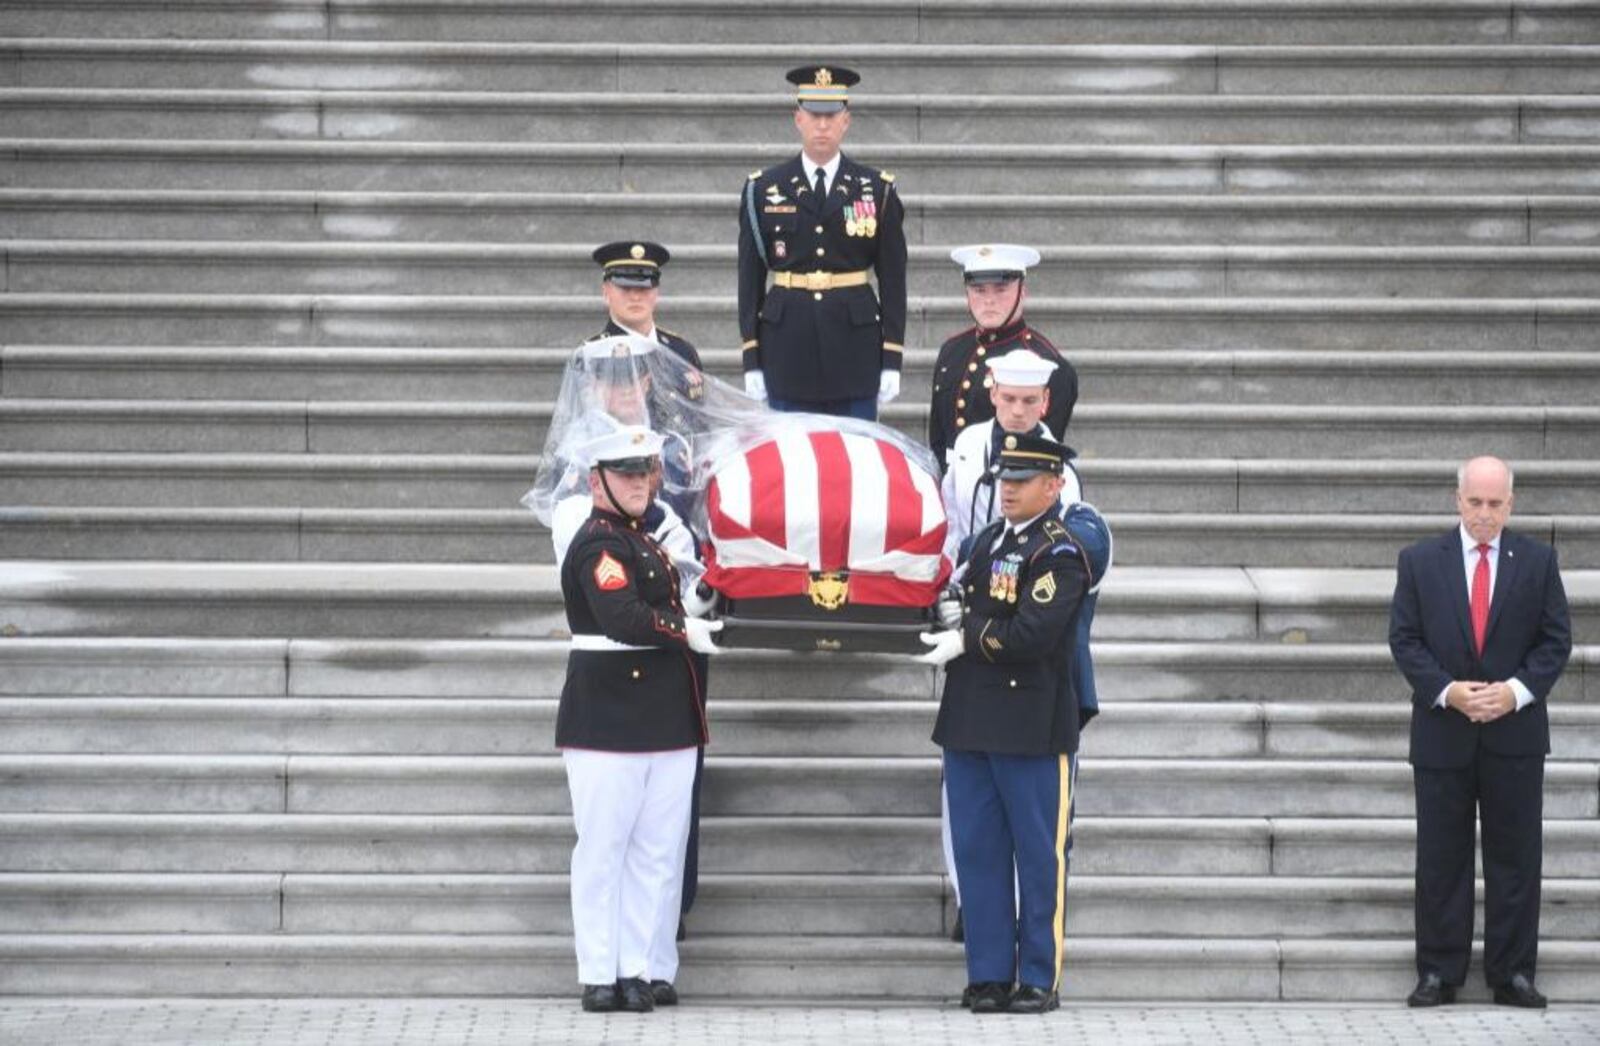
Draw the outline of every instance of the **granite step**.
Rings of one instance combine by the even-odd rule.
[[[0,813],[0,854],[13,872],[290,872],[392,874],[565,873],[569,868],[573,835],[569,816],[220,814]],[[1115,876],[1172,876],[1223,880],[1241,876],[1370,878],[1414,875],[1415,819],[1410,813],[1399,818],[1077,817],[1074,822],[1073,874]],[[702,870],[708,874],[940,874],[943,870],[937,817],[705,817],[702,823]],[[1546,818],[1543,873],[1550,879],[1600,879],[1600,820]]]
[[[688,192],[725,191],[731,199],[753,170],[787,160],[795,147],[775,138],[744,144],[701,143],[425,142],[412,141],[0,138],[0,175],[11,188],[67,188],[506,192]],[[967,193],[978,176],[993,192],[1063,194],[1238,193],[1272,195],[1403,193],[1586,195],[1592,193],[1600,146],[1578,144],[1364,145],[1085,145],[903,144],[862,140],[855,158],[895,172],[902,193]]]
[[[12,638],[0,643],[0,692],[9,698],[153,698],[311,699],[551,700],[559,696],[568,649],[564,640],[348,639],[252,639],[120,637]],[[1159,713],[1135,711],[1140,704],[1263,706],[1269,726],[1285,738],[1280,755],[1318,743],[1319,704],[1349,708],[1352,726],[1366,735],[1389,714],[1409,710],[1405,688],[1382,638],[1362,643],[1291,644],[1214,641],[1138,642],[1096,639],[1096,672],[1107,698],[1104,716],[1127,715],[1144,730]],[[891,655],[813,655],[763,651],[728,651],[716,661],[712,699],[822,702],[935,702],[940,680],[933,671]],[[1600,647],[1579,644],[1549,699],[1558,715],[1600,705]],[[1198,712],[1231,724],[1238,711]],[[1571,750],[1584,758],[1588,742]]]
[[[154,508],[104,505],[56,507],[0,506],[0,544],[11,557],[34,559],[113,559],[399,562],[551,562],[553,555],[547,530],[523,508],[428,509],[256,507],[234,508]],[[1116,536],[1116,560],[1123,566],[1388,567],[1405,544],[1450,528],[1455,517],[1388,515],[1335,520],[1319,515],[1107,513]],[[1568,569],[1600,567],[1600,518],[1593,516],[1544,517],[1518,514],[1516,529],[1557,546]],[[1097,487],[1087,491],[1094,502]]]
[[[486,564],[217,563],[156,561],[33,561],[0,561],[0,627],[14,637],[91,636],[305,636],[477,638],[542,638],[563,635],[565,622],[553,567]],[[1386,637],[1393,569],[1347,569],[1124,567],[1102,594],[1094,630],[1100,640],[1187,641],[1371,642]],[[1600,625],[1600,569],[1563,570],[1575,633]]]
[[[370,243],[18,240],[2,242],[10,294],[363,294],[510,297],[534,288],[551,297],[598,295],[592,244]],[[1600,247],[1486,246],[1458,247],[1173,246],[1082,246],[1040,243],[1044,260],[1029,273],[1031,282],[1056,294],[1080,298],[1144,298],[1157,289],[1170,298],[1406,298],[1592,298],[1600,294]],[[672,257],[671,284],[674,294],[711,297],[736,286],[736,248],[731,244],[678,246]],[[909,249],[908,291],[917,296],[939,295],[958,283],[947,244]]]
[[[544,447],[553,406],[550,402],[488,401],[465,402],[71,399],[0,398],[0,437],[15,453],[103,452],[277,454],[534,454]],[[1443,457],[1486,438],[1509,460],[1549,459],[1582,461],[1600,458],[1600,407],[1462,406],[1383,407],[1232,404],[1155,404],[1089,402],[1076,407],[1067,437],[1083,458],[1179,459],[1201,447],[1210,455],[1241,458],[1264,454],[1310,459]],[[927,430],[927,406],[898,401],[881,409],[879,420],[917,439]]]
[[[584,242],[626,237],[643,228],[673,249],[691,243],[724,243],[730,239],[729,190],[712,192],[548,193],[392,192],[144,189],[0,189],[0,236],[15,239],[426,242]],[[1600,201],[1580,196],[1416,196],[1383,194],[1306,196],[1104,195],[1100,196],[931,194],[915,189],[904,199],[908,243],[959,243],[990,239],[1078,244],[1429,246],[1592,246],[1600,242]]]
[[[17,87],[182,89],[458,90],[640,92],[675,83],[713,84],[728,92],[771,92],[774,70],[794,55],[785,45],[693,42],[567,43],[439,40],[315,40],[285,36],[252,39],[16,38],[0,41],[0,68]],[[1043,90],[1090,93],[1258,94],[1262,93],[1367,94],[1595,93],[1600,90],[1594,47],[1568,44],[1322,45],[1293,46],[1160,44],[1126,45],[921,43],[890,40],[829,44],[822,59],[869,70],[872,108],[886,95],[946,91],[955,76],[967,93],[1012,95]]]
[[[22,527],[29,508],[135,506],[152,509],[185,503],[225,509],[283,505],[314,509],[513,509],[534,480],[540,460],[532,455],[161,454],[40,452],[0,454],[0,477]],[[1457,458],[1361,461],[1322,459],[1169,459],[1101,458],[1076,461],[1090,500],[1105,512],[1168,516],[1179,510],[1200,516],[1236,513],[1281,516],[1290,508],[1296,518],[1354,511],[1373,517],[1398,514],[1432,515],[1449,502]],[[1542,460],[1516,461],[1521,512],[1529,517],[1600,515],[1600,463],[1590,460]],[[1273,542],[1285,539],[1284,523],[1267,528]],[[1378,524],[1356,520],[1351,524],[1358,532]]]
[[[921,0],[885,0],[881,2],[819,5],[807,15],[818,23],[815,44],[856,45],[913,40],[954,45],[1004,43],[1025,39],[1039,43],[1419,44],[1600,43],[1600,25],[1590,11],[1554,0],[1522,0],[1511,7],[1493,0],[1412,0],[1379,6],[1363,0],[1319,0],[1287,6],[1262,0],[1144,0],[1138,3],[1087,7],[1058,0],[1015,3],[1002,21],[986,19],[987,7],[972,0],[931,6]],[[622,0],[599,0],[581,7],[543,0],[463,6],[443,0],[399,4],[354,0],[277,0],[270,9],[195,0],[129,0],[110,11],[88,0],[25,0],[14,5],[7,31],[17,36],[68,36],[370,40],[612,41],[656,43],[762,42],[780,38],[793,15],[751,9],[736,0],[657,5],[646,15]]]
[[[464,996],[483,995],[568,995],[575,989],[571,940],[565,936],[474,934],[323,935],[40,934],[0,936],[0,992],[37,995],[251,995]],[[1301,1001],[1393,1000],[1402,997],[1415,980],[1412,940],[1290,940],[1077,937],[1070,942],[1071,960],[1062,991],[1070,999]],[[685,944],[678,986],[687,999],[738,989],[735,998],[953,1000],[964,980],[962,949],[948,940],[869,937],[789,937],[776,957],[767,936],[712,936]],[[1540,988],[1555,1002],[1588,1001],[1600,987],[1600,946],[1590,941],[1550,941],[1541,947]],[[1461,994],[1466,1001],[1486,1001],[1488,990],[1475,980]],[[726,977],[730,966],[742,971],[737,980]]]
[[[0,873],[0,933],[382,934],[409,933],[570,934],[569,878],[564,875],[425,875]],[[1390,938],[1411,918],[1414,885],[1409,878],[1366,879],[1268,877],[1204,878],[1071,876],[1065,929],[1070,939],[1093,934],[1122,937],[1314,939],[1332,937]],[[941,876],[706,876],[702,877],[692,920],[697,941],[710,935],[935,936],[947,931],[954,903]],[[1586,940],[1600,933],[1600,880],[1554,879],[1543,883],[1543,939]],[[1482,925],[1482,882],[1475,925]]]
[[[16,293],[0,295],[0,339],[6,344],[281,346],[519,348],[577,344],[595,333],[600,302],[592,292],[576,296],[518,296]],[[1028,321],[1071,350],[1252,351],[1371,351],[1379,346],[1397,351],[1497,352],[1508,356],[1530,351],[1588,352],[1600,305],[1598,298],[1248,298],[1144,297],[1076,298],[1046,296],[1029,299]],[[713,347],[738,327],[734,298],[673,296],[663,311],[673,329],[697,344]],[[962,297],[910,297],[905,342],[914,349],[934,347],[972,322]]]
[[[144,754],[547,755],[553,747],[556,701],[549,698],[314,698],[205,696],[185,697],[29,697],[0,697],[0,753],[140,755]],[[1085,737],[1092,758],[1122,758],[1402,760],[1406,758],[1411,707],[1397,673],[1370,705],[1289,702],[1253,703],[1204,698],[1186,702],[1133,702],[1112,694]],[[927,757],[936,704],[928,694],[913,700],[808,701],[750,697],[724,686],[719,664],[709,714],[717,756],[852,756]],[[1600,705],[1572,703],[1559,691],[1550,704],[1553,760],[1600,761]]]
[[[392,756],[314,755],[0,755],[0,810],[12,813],[59,813],[565,814],[571,809],[560,756]],[[1412,770],[1403,761],[1113,758],[1087,754],[1081,760],[1076,809],[1085,817],[1338,817],[1357,810],[1365,817],[1404,817],[1415,812]],[[931,742],[920,757],[744,757],[707,754],[701,808],[709,816],[938,816],[940,767]],[[1544,809],[1550,819],[1600,819],[1600,763],[1576,760],[1546,765]]]
[[[466,401],[513,398],[531,401],[555,399],[574,348],[430,348],[0,345],[0,396],[25,399],[419,400]],[[1504,403],[1550,406],[1600,401],[1600,353],[1578,351],[1458,352],[1449,354],[1452,382],[1439,386],[1440,353],[1377,349],[1341,352],[1078,349],[1064,346],[1084,388],[1106,403],[1327,403],[1330,397],[1374,407],[1430,402],[1441,406]],[[905,352],[901,402],[909,405],[929,400],[936,353],[928,348]],[[706,372],[740,388],[741,362],[735,348],[698,346]]]
[[[788,122],[781,114],[793,104],[790,93],[683,93],[595,91],[239,90],[55,87],[0,87],[0,136],[15,138],[108,139],[208,138],[428,142],[613,141],[669,143],[763,141]],[[1091,145],[1278,144],[1334,145],[1593,144],[1600,140],[1600,103],[1585,95],[1457,94],[1275,94],[1008,94],[951,96],[945,85],[927,94],[876,94],[853,111],[852,128],[858,140],[882,144],[1009,144],[1038,137]]]

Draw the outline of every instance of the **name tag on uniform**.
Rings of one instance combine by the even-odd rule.
[[[769,214],[785,214],[796,213],[797,209],[797,205],[774,205],[770,204],[763,207],[763,212]]]

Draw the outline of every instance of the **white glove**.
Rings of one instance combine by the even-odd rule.
[[[877,402],[881,405],[887,404],[899,396],[901,388],[901,374],[899,370],[883,369],[880,375],[880,386],[877,397]]]
[[[746,395],[754,399],[765,402],[769,399],[763,371],[759,369],[744,372],[744,382]]]
[[[959,629],[964,615],[964,609],[959,598],[947,596],[941,598],[936,605],[936,615],[941,624],[947,629]]]
[[[702,618],[716,606],[716,593],[712,590],[709,596],[701,596],[699,592],[699,585],[697,584],[684,594],[681,599],[686,615],[696,618]]]
[[[919,637],[923,643],[932,648],[927,652],[914,658],[917,662],[934,666],[942,666],[964,653],[964,640],[963,631],[953,630],[934,633],[920,633]]]
[[[709,655],[719,654],[723,651],[712,639],[713,634],[722,630],[725,622],[719,621],[709,622],[697,617],[685,617],[685,631],[690,649],[696,652]]]

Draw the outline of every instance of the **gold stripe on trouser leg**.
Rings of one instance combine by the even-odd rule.
[[[1055,979],[1052,986],[1052,991],[1059,991],[1063,964],[1065,899],[1067,873],[1065,846],[1070,828],[1070,816],[1072,797],[1072,756],[1064,754],[1058,757],[1059,787],[1060,791],[1055,841],[1056,875],[1055,907],[1052,925],[1054,942]]]

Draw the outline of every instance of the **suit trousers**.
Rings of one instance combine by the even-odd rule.
[[[675,980],[678,966],[676,935],[697,748],[641,753],[624,753],[564,748],[563,752],[577,836],[571,863],[571,905],[580,983],[609,984],[624,978]]]
[[[943,754],[954,855],[959,874],[969,983],[1017,981],[1050,991],[1059,987],[1062,966],[1067,877],[1077,755],[1026,756],[976,752],[947,748]]]
[[[1485,884],[1484,973],[1491,988],[1507,984],[1516,973],[1535,977],[1541,893],[1544,756],[1501,756],[1478,749],[1473,765],[1458,769],[1414,768],[1417,820],[1415,923],[1418,976],[1435,971],[1447,985],[1459,986],[1465,982],[1474,930],[1474,821],[1481,822],[1483,872]]]

